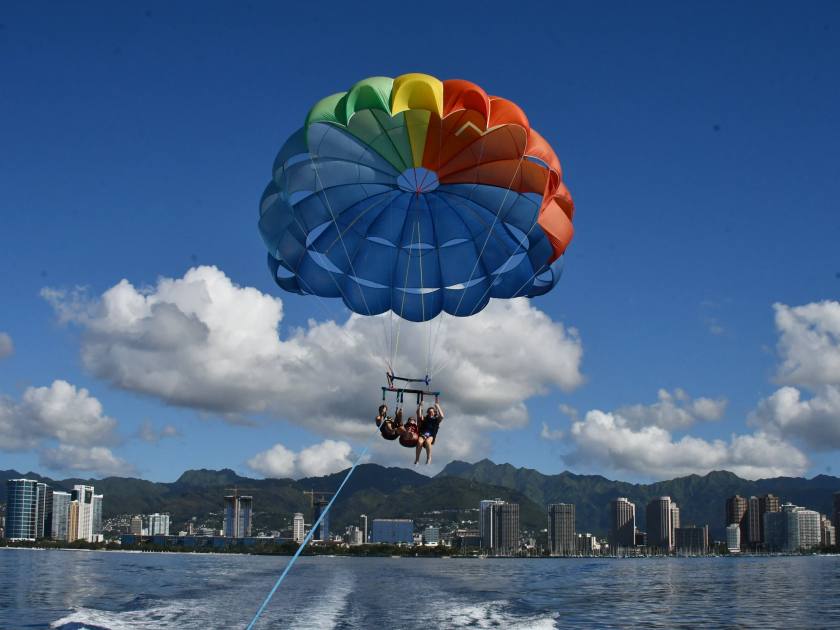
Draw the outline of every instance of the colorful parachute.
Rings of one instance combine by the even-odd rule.
[[[441,81],[426,74],[406,74],[396,78],[372,77],[359,82],[348,91],[322,99],[310,111],[303,126],[286,141],[275,160],[273,177],[262,197],[259,230],[268,248],[268,264],[279,287],[291,292],[341,298],[356,313],[371,315],[390,311],[410,321],[427,321],[443,311],[456,316],[469,316],[481,310],[491,298],[534,297],[548,292],[559,280],[563,254],[572,237],[573,200],[562,182],[561,165],[550,145],[530,127],[524,112],[511,101],[488,95],[478,86],[465,80]]]

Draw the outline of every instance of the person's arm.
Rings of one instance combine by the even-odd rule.
[[[398,408],[395,414],[395,421],[397,425],[401,425],[402,424],[403,412],[402,408]]]
[[[417,422],[417,426],[418,432],[422,429],[421,428],[424,416],[422,405],[418,405],[415,416]]]
[[[444,417],[444,413],[442,409],[442,408],[438,402],[435,402],[435,407],[437,411],[439,417],[441,421],[442,421]]]

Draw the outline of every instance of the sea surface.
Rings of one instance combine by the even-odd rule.
[[[452,559],[320,557],[301,557],[255,627],[259,628],[364,629],[493,628],[522,629],[645,627],[649,628],[840,628],[840,556],[653,559]],[[55,628],[65,630],[159,628],[245,628],[282,569],[287,557],[7,549],[0,549],[0,629]]]

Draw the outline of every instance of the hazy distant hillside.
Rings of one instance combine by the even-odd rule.
[[[723,537],[724,499],[736,493],[747,496],[772,492],[784,500],[829,514],[833,492],[840,491],[840,478],[822,475],[810,480],[799,478],[780,478],[750,481],[721,470],[704,476],[693,475],[652,484],[634,484],[610,480],[598,475],[578,475],[567,472],[548,476],[537,471],[484,460],[477,463],[453,462],[432,479],[408,469],[365,464],[358,467],[333,508],[331,529],[337,532],[349,523],[356,523],[361,512],[376,517],[418,517],[432,511],[454,510],[441,518],[476,518],[463,510],[475,509],[481,499],[497,497],[520,503],[522,528],[539,529],[546,527],[546,505],[555,502],[575,503],[578,529],[604,535],[608,532],[608,501],[622,495],[636,503],[639,527],[645,529],[645,505],[653,496],[669,495],[680,505],[682,523],[710,524],[714,538]],[[202,521],[208,514],[221,512],[223,495],[235,487],[254,497],[255,525],[261,528],[280,528],[288,524],[292,512],[301,511],[309,522],[311,515],[309,498],[303,494],[303,490],[335,490],[346,472],[321,477],[300,479],[254,479],[237,475],[233,470],[189,470],[173,483],[159,483],[131,478],[111,477],[99,480],[85,480],[105,494],[104,516],[129,513],[171,512],[175,528],[194,515]],[[41,478],[38,474],[0,471],[0,502],[5,502],[5,479],[17,477]],[[42,478],[56,488],[68,489],[81,479],[54,480]]]

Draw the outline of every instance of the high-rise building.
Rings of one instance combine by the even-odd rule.
[[[363,514],[360,517],[360,528],[362,532],[362,544],[367,544],[368,542],[369,534],[368,519],[367,515]]]
[[[820,514],[815,511],[801,508],[797,511],[799,535],[799,549],[804,550],[809,550],[819,546],[821,541],[821,537]]]
[[[102,520],[103,498],[101,494],[97,495],[95,494],[92,498],[92,540],[101,540],[102,534]]]
[[[94,539],[94,503],[99,503],[99,500],[94,501],[94,487],[85,485],[75,485],[71,494],[73,499],[78,501],[78,523],[73,540],[82,539],[92,543]]]
[[[672,549],[674,549],[676,545],[676,529],[681,526],[680,519],[680,510],[676,502],[672,501],[671,504],[671,529],[670,536],[672,545]]]
[[[7,483],[7,492],[6,515],[5,537],[10,540],[23,540],[32,541],[36,540],[38,509],[38,482],[34,480],[22,479],[9,479]]]
[[[597,554],[600,550],[600,546],[595,536],[590,533],[583,533],[575,535],[576,543],[576,555],[591,556]]]
[[[765,541],[764,522],[764,514],[768,512],[776,512],[780,511],[780,503],[778,497],[771,494],[757,497],[753,496],[748,500],[747,517],[748,543],[751,548],[757,549],[763,545]]]
[[[326,509],[329,504],[329,499],[325,496],[320,497],[316,496],[313,499],[313,527],[323,513],[321,521],[317,528],[313,537],[314,540],[326,541],[330,541],[330,515],[328,510]]]
[[[133,535],[139,536],[143,534],[143,519],[141,515],[136,515],[131,518],[130,523],[130,533]]]
[[[820,544],[821,531],[820,524],[820,516],[817,512],[787,503],[781,507],[781,512],[767,512],[764,516],[764,526],[766,538],[765,547],[771,551],[793,552],[812,549]]]
[[[492,506],[496,505],[500,505],[505,502],[500,499],[494,499],[490,500],[481,500],[479,506],[479,529],[482,541],[481,548],[489,549],[493,549],[497,536],[495,519],[492,516]]]
[[[74,498],[71,498],[75,496],[72,492],[68,512],[68,528],[67,541],[72,542],[78,539],[79,525],[79,520],[80,508],[78,499]]]
[[[250,537],[252,528],[252,515],[253,497],[236,494],[224,496],[224,510],[223,533],[224,537],[237,538]]]
[[[824,547],[832,547],[837,544],[836,529],[831,522],[826,516],[821,516],[820,521],[820,529],[821,545]]]
[[[434,546],[439,544],[440,538],[440,531],[438,527],[429,526],[424,529],[422,537],[424,545],[430,546]]]
[[[170,533],[170,518],[169,514],[154,513],[154,514],[149,515],[148,520],[149,525],[148,528],[148,532],[150,536],[161,535],[168,536]]]
[[[742,549],[748,545],[749,537],[747,514],[748,502],[745,498],[738,495],[726,499],[726,525],[737,524],[740,529],[739,539]]]
[[[498,555],[508,555],[515,554],[519,549],[520,527],[520,515],[519,504],[505,502],[491,507],[491,512],[495,525],[495,537],[493,549],[494,553]]]
[[[40,482],[37,485],[37,495],[36,538],[47,538],[51,536],[52,522],[52,498],[53,492],[52,488],[44,483]]]
[[[673,549],[672,529],[672,518],[671,499],[667,496],[662,496],[649,502],[646,509],[647,531],[647,539],[648,547],[653,550],[658,550],[663,553],[668,553]]]
[[[293,517],[292,531],[293,535],[293,540],[298,543],[300,543],[304,540],[305,534],[305,528],[304,517],[302,513],[295,513]]]
[[[69,513],[71,494],[61,491],[53,491],[52,496],[52,519],[50,535],[54,540],[67,541],[68,539]]]
[[[560,503],[548,505],[548,533],[549,551],[551,555],[558,556],[572,555],[578,553],[575,531],[575,508],[573,504]]]
[[[709,546],[709,538],[708,525],[701,527],[689,526],[675,528],[674,547],[676,552],[680,553],[699,554],[703,554],[707,553]]]
[[[726,542],[727,548],[730,553],[740,553],[741,549],[740,535],[741,531],[739,523],[734,523],[726,526]]]
[[[611,521],[610,538],[611,552],[616,552],[621,549],[626,548],[631,548],[635,546],[635,505],[626,498],[621,497],[611,501]]]
[[[414,522],[409,519],[373,519],[372,524],[372,528],[371,541],[375,543],[400,544],[412,544],[413,540]]]
[[[840,491],[834,493],[833,498],[833,524],[836,531],[840,532]]]

